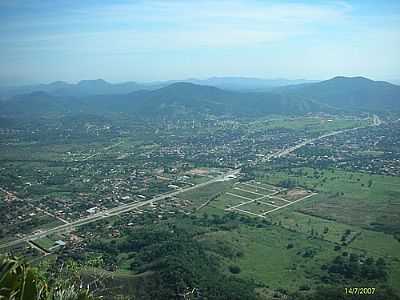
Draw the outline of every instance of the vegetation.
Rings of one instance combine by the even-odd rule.
[[[373,257],[360,257],[356,254],[350,253],[352,254],[342,253],[346,255],[337,256],[331,263],[327,265],[323,265],[322,268],[327,270],[332,276],[333,274],[332,280],[337,280],[336,274],[344,278],[355,279],[361,282],[365,280],[381,280],[383,281],[387,279],[387,269],[385,261],[383,258],[380,258],[375,262]]]
[[[28,264],[17,258],[2,256],[0,259],[0,299],[17,300],[87,300],[94,299],[90,294],[89,290],[80,288],[72,284],[70,286],[67,281],[56,287],[50,287],[47,282],[39,271]]]
[[[226,266],[220,259],[224,257],[232,259],[240,254],[227,243],[212,243],[205,234],[210,231],[218,230],[218,228],[234,228],[233,224],[238,222],[233,216],[221,218],[217,216],[210,217],[206,216],[199,218],[185,218],[181,216],[184,220],[165,221],[155,225],[149,225],[126,231],[123,237],[117,240],[107,241],[93,241],[89,246],[88,251],[93,251],[97,253],[108,253],[112,255],[120,255],[126,252],[132,262],[129,266],[130,270],[137,274],[151,274],[152,283],[143,285],[137,293],[145,299],[175,299],[186,292],[195,290],[197,295],[210,299],[255,299],[255,283],[233,275],[240,273],[240,268],[236,266]],[[223,271],[228,268],[231,274]]]

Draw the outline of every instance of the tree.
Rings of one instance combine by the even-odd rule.
[[[290,178],[286,178],[288,179],[285,179],[279,182],[278,185],[285,188],[289,189],[295,187],[297,184],[295,180]]]
[[[233,265],[234,266],[229,266],[229,271],[233,274],[239,274],[241,270],[239,266]]]
[[[371,187],[373,183],[372,179],[369,179],[368,182],[368,187],[370,188]]]
[[[376,262],[376,265],[379,267],[386,266],[386,263],[384,259],[382,258],[378,258]]]
[[[359,258],[357,254],[351,253],[349,257],[349,261],[352,262],[358,262]]]

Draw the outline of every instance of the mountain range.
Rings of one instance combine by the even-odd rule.
[[[63,81],[57,81],[47,84],[42,84],[0,88],[0,95],[4,98],[17,95],[40,91],[48,93],[55,96],[83,96],[94,95],[117,94],[125,94],[140,90],[153,90],[168,86],[174,83],[182,82],[217,87],[223,89],[237,91],[265,91],[277,87],[296,84],[315,82],[301,79],[297,80],[279,79],[264,79],[244,77],[213,77],[206,79],[196,79],[176,80],[142,83],[132,81],[113,84],[102,79],[90,80],[82,80],[75,84],[68,83]]]
[[[11,87],[4,87],[0,90],[0,94],[4,98],[10,97],[18,95],[36,92],[45,92],[54,96],[83,96],[103,94],[125,94],[134,91],[147,88],[146,85],[135,83],[137,82],[129,82],[113,84],[101,79],[94,80],[84,80],[80,81],[76,84],[73,84],[62,81],[57,81],[47,84],[31,85]]]
[[[223,89],[213,86],[196,84],[188,82],[176,82],[163,86],[137,90],[141,85],[132,82],[114,85],[101,80],[79,82],[72,90],[80,92],[70,92],[71,85],[63,82],[55,82],[49,85],[42,85],[38,90],[12,96],[0,102],[0,116],[42,116],[50,114],[54,115],[80,113],[99,114],[120,113],[143,117],[170,116],[184,116],[190,114],[203,114],[245,116],[261,116],[271,114],[301,114],[313,112],[388,111],[400,111],[400,86],[381,81],[375,81],[362,77],[336,77],[326,81],[306,83],[284,86],[276,86],[265,91],[256,92],[244,90],[236,91]]]

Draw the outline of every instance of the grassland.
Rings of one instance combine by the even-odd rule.
[[[53,246],[55,241],[47,237],[43,237],[43,238],[36,240],[35,239],[35,243],[42,247],[42,248],[47,249],[47,250]]]
[[[196,189],[188,192],[180,193],[177,197],[181,199],[187,199],[191,201],[193,205],[193,208],[199,207],[206,202],[220,195],[231,188],[233,182],[227,181],[223,181],[219,182],[216,182],[201,188]]]
[[[373,229],[383,223],[387,226],[399,226],[400,204],[400,178],[394,177],[336,170],[317,170],[306,168],[292,170],[289,172],[275,172],[259,179],[273,184],[277,184],[283,180],[288,178],[292,178],[301,186],[318,191],[320,194],[306,202],[302,208],[303,213],[316,215],[325,218],[335,220],[342,223]]]
[[[240,276],[257,280],[272,289],[282,288],[291,291],[295,291],[305,285],[313,287],[319,284],[319,275],[321,275],[321,265],[327,262],[337,255],[332,244],[325,241],[313,239],[307,239],[307,237],[277,226],[272,226],[269,228],[250,228],[246,226],[242,226],[239,230],[226,232],[221,231],[209,234],[208,238],[228,242],[238,248],[243,250],[243,256],[235,259],[234,263],[240,267],[241,271]],[[288,250],[289,244],[294,246]],[[305,253],[311,253],[309,256]]]
[[[382,257],[390,262],[389,267],[390,271],[388,281],[394,289],[400,290],[397,282],[400,282],[400,242],[395,237],[400,224],[400,197],[400,178],[337,170],[319,170],[304,168],[281,172],[275,172],[258,179],[271,184],[276,184],[287,178],[295,179],[297,184],[306,188],[312,188],[320,193],[302,204],[271,215],[271,221],[289,230],[307,236],[316,235],[319,239],[341,245],[344,251],[359,251],[377,258]],[[350,232],[348,236],[344,237],[346,231]]]

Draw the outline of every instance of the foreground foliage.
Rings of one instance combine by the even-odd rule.
[[[67,282],[64,286],[60,286],[53,288],[48,286],[46,281],[35,268],[24,262],[16,258],[3,256],[5,257],[0,257],[0,299],[17,300],[89,300],[93,298],[87,289],[77,288],[73,284],[69,285]]]

